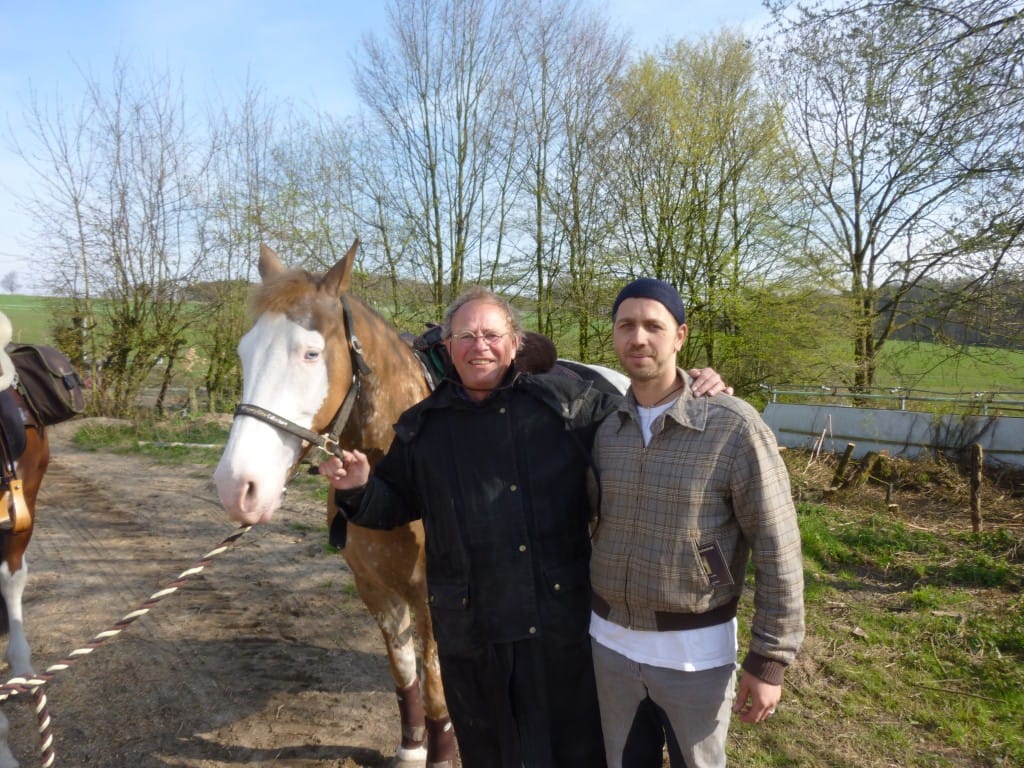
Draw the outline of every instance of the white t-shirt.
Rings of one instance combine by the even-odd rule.
[[[592,612],[590,628],[590,636],[602,645],[636,662],[676,670],[694,672],[735,664],[737,660],[737,622],[735,618],[721,624],[691,630],[663,631],[632,630],[606,620]]]

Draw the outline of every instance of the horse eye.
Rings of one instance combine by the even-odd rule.
[[[316,350],[307,350],[305,354],[305,360],[310,362],[314,362],[319,359],[321,353]]]

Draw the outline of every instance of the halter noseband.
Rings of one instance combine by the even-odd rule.
[[[303,427],[281,416],[259,406],[248,403],[241,403],[235,408],[234,416],[249,416],[257,419],[291,435],[295,436],[330,455],[341,457],[340,436],[350,417],[359,393],[361,376],[368,375],[371,371],[363,356],[361,344],[353,330],[350,308],[345,294],[341,294],[340,298],[348,347],[352,364],[352,382],[328,430],[322,433],[318,433]]]

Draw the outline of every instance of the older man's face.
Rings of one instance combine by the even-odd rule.
[[[451,322],[451,337],[448,341],[449,351],[455,368],[470,397],[475,400],[481,400],[502,382],[515,357],[518,346],[504,309],[490,302],[481,300],[467,303],[456,312]]]

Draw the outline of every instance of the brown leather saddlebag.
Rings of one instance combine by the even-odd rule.
[[[46,426],[60,423],[82,414],[87,409],[83,381],[67,357],[53,346],[11,343],[6,349],[12,359],[17,372],[15,386],[25,399],[31,411],[41,425]]]

